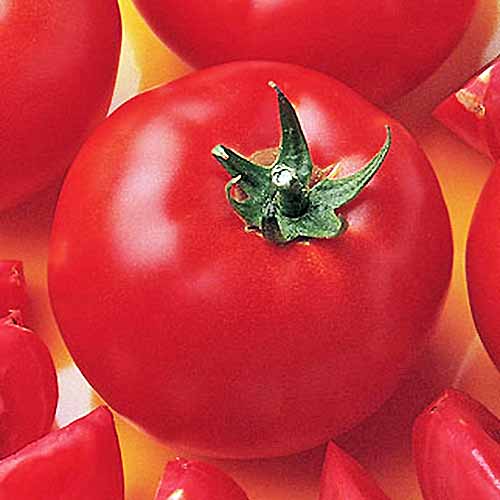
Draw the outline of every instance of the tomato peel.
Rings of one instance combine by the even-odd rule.
[[[22,262],[17,260],[2,260],[0,263],[0,317],[4,316],[11,310],[22,310],[25,306],[27,302],[26,282]]]
[[[230,477],[215,466],[199,461],[178,458],[175,460],[167,463],[162,480],[156,493],[155,500],[179,500],[191,498],[198,500],[213,500],[217,499],[232,500],[248,500],[247,496],[237,483]]]
[[[55,368],[49,352],[42,340],[33,332],[22,326],[22,318],[19,311],[13,311],[7,316],[0,319],[0,399],[1,403],[0,418],[0,459],[15,452],[24,446],[48,433],[52,426],[54,418],[58,396],[57,380]]]
[[[412,365],[436,321],[450,280],[452,249],[449,219],[437,180],[421,149],[402,126],[336,80],[305,68],[278,63],[240,62],[206,69],[134,98],[115,112],[87,142],[68,175],[56,208],[49,259],[49,292],[60,330],[79,368],[100,395],[118,411],[171,446],[206,456],[251,457],[284,455],[321,444],[370,415],[386,400]],[[209,153],[216,144],[224,144],[247,156],[279,146],[279,118],[273,93],[266,85],[271,80],[277,83],[295,106],[315,165],[328,171],[332,162],[336,164],[337,178],[347,177],[368,161],[384,142],[386,123],[392,130],[391,150],[377,174],[357,197],[338,210],[350,228],[337,238],[275,245],[247,231],[224,197],[228,176]]]
[[[447,389],[416,418],[413,430],[413,453],[419,481],[425,500],[469,500],[473,498],[479,500],[489,500],[500,497],[500,420],[481,404],[466,394],[454,389]]]
[[[327,448],[321,478],[321,483],[319,500],[389,500],[388,498],[369,474],[354,458],[349,455],[334,443],[330,442]]]

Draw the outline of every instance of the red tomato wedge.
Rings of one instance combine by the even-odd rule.
[[[123,475],[120,451],[111,413],[103,406],[84,417],[74,422],[66,427],[53,432],[0,462],[0,500],[123,500],[124,496]]]
[[[353,458],[331,441],[328,445],[324,462],[322,473],[319,500],[388,500],[388,498],[365,469]]]
[[[0,85],[1,89],[0,114],[0,184],[3,188],[0,198],[0,210],[24,200],[63,176],[83,142],[96,125],[105,117],[111,100],[118,66],[121,40],[121,23],[116,0],[3,0],[0,4]]]
[[[476,0],[393,0],[389,2],[385,0],[260,0],[256,1],[240,0],[209,2],[204,0],[135,0],[136,4],[158,36],[191,65],[198,68],[238,60],[271,60],[297,64],[324,72],[339,79],[369,99],[380,104],[392,101],[414,88],[437,69],[457,44],[467,28],[476,4]]]
[[[165,469],[164,476],[158,489],[155,500],[230,500],[248,500],[247,496],[237,483],[230,477],[215,466],[202,462],[179,458],[168,463]]]
[[[57,382],[55,368],[47,348],[38,335],[23,327],[19,311],[13,311],[6,317],[0,319],[0,458],[7,456],[49,432],[53,423],[58,396]]]
[[[500,68],[500,58],[497,58],[484,67],[458,90],[446,98],[433,112],[433,116],[454,133],[467,144],[481,152],[494,157],[499,155],[494,150],[498,148],[500,137],[495,137],[495,130],[500,128],[500,105],[496,100],[500,101],[500,78],[493,79],[493,74],[498,72]]]
[[[415,422],[413,432],[413,453],[419,481],[425,500],[489,500],[500,499],[500,420],[478,402],[466,394],[453,389],[448,389],[422,412]]]
[[[0,317],[6,315],[11,310],[22,310],[27,301],[26,284],[23,269],[23,265],[21,261],[13,260],[4,260],[0,262]]]

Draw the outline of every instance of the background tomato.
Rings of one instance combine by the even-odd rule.
[[[334,75],[370,99],[379,103],[392,101],[414,88],[435,70],[450,53],[462,36],[471,18],[476,0],[464,0],[458,3],[454,0],[425,1],[403,0],[388,3],[383,0],[356,1],[330,0],[314,1],[298,0],[249,2],[242,0],[230,2],[207,3],[202,0],[188,0],[181,3],[175,0],[135,0],[136,4],[157,34],[178,54],[196,68],[241,59],[264,59],[300,64]]]
[[[1,158],[0,183],[4,188],[0,197],[0,209],[13,205],[45,187],[63,174],[90,131],[104,118],[111,100],[119,58],[121,31],[118,7],[115,0],[103,2],[99,0],[77,0],[70,2],[63,0],[3,0],[0,7],[0,84],[2,88],[0,111],[0,154]]]
[[[88,380],[114,408],[165,441],[203,453],[234,456],[280,455],[317,445],[369,415],[392,393],[433,326],[450,277],[451,245],[448,216],[436,180],[424,155],[404,128],[342,85],[324,75],[298,67],[272,63],[237,63],[205,70],[138,97],[112,115],[83,148],[66,181],[56,212],[49,266],[49,287],[56,316],[69,349]],[[279,124],[275,96],[266,83],[271,79],[280,84],[296,106],[316,164],[323,167],[337,161],[342,176],[368,161],[383,143],[386,123],[393,127],[393,144],[385,164],[364,193],[341,212],[351,227],[335,241],[321,241],[277,247],[248,232],[227,203],[223,189],[229,177],[210,155],[211,147],[220,142],[247,155],[279,144]]]
[[[500,370],[500,312],[498,305],[500,298],[500,289],[498,285],[500,281],[500,224],[500,173],[497,165],[487,182],[481,194],[474,212],[467,243],[467,279],[470,302],[475,324],[485,346],[496,365]]]
[[[53,424],[58,395],[58,391],[55,368],[47,348],[41,339],[33,332],[23,327],[20,313],[16,310],[0,320],[0,458],[5,457],[47,433]]]

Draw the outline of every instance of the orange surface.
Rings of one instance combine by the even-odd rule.
[[[450,385],[467,390],[500,415],[500,376],[487,357],[476,335],[468,307],[464,271],[464,251],[468,225],[477,196],[492,166],[489,160],[462,144],[429,116],[429,112],[436,103],[500,50],[499,33],[499,0],[483,0],[473,24],[460,46],[438,72],[413,93],[392,107],[390,111],[407,124],[419,140],[434,166],[447,201],[453,226],[455,247],[455,267],[449,295],[434,338],[415,370],[394,396],[377,414],[338,441],[374,474],[389,496],[396,500],[420,500],[410,454],[410,429],[414,416],[444,387]],[[73,367],[51,314],[46,288],[46,262],[51,220],[58,190],[56,186],[22,206],[0,215],[0,258],[15,258],[24,260],[31,301],[30,309],[26,315],[27,323],[45,339],[54,355],[61,379],[61,400],[57,422],[64,423],[84,413],[99,402]],[[217,463],[243,485],[252,500],[311,500],[316,498],[324,447],[298,455],[279,459],[240,462],[226,461]],[[189,70],[153,36],[128,0],[121,0],[126,40],[117,92],[118,103],[136,92],[184,74]],[[152,500],[164,463],[175,453],[118,418],[118,427],[126,474],[127,500]]]

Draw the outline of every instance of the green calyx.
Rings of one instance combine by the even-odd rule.
[[[391,143],[391,129],[386,125],[386,139],[380,150],[366,165],[350,176],[339,178],[326,177],[315,183],[311,183],[313,175],[313,166],[308,146],[295,111],[291,103],[275,83],[270,82],[278,97],[281,126],[281,139],[278,156],[270,167],[256,164],[223,145],[217,145],[211,152],[232,177],[226,186],[226,195],[232,207],[245,221],[249,229],[260,231],[265,238],[277,244],[284,244],[297,239],[324,238],[333,238],[341,234],[345,229],[345,222],[335,211],[358,195],[380,168],[388,153]],[[242,196],[235,196],[235,185]]]

